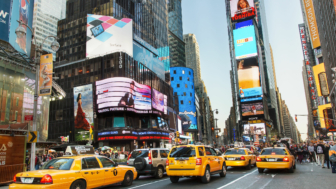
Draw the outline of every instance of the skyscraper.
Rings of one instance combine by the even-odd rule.
[[[195,86],[196,85],[198,85],[201,81],[201,76],[200,57],[199,47],[195,34],[185,34],[184,36],[183,34],[183,39],[186,45],[185,49],[186,51],[186,67],[192,68],[194,71]]]
[[[34,2],[34,6],[33,27],[35,28],[36,32],[36,40],[37,44],[41,44],[47,35],[48,36],[57,36],[57,25],[58,21],[65,18],[66,4],[66,0],[56,0],[58,1],[52,0],[39,0]],[[54,38],[47,38],[43,45],[43,50],[47,51],[53,54],[53,57],[55,61],[56,59],[56,53],[50,48],[51,44],[54,40]]]

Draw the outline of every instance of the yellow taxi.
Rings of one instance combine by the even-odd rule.
[[[137,173],[134,167],[119,165],[111,160],[103,156],[93,155],[84,155],[66,156],[50,160],[43,165],[41,169],[33,171],[17,173],[14,177],[14,184],[9,185],[9,189],[56,189],[65,188],[76,189],[95,188],[120,183],[124,186],[130,186],[135,178],[137,177]]]
[[[291,153],[286,147],[272,147],[270,148],[264,148],[261,152],[261,153],[257,158],[257,165],[259,173],[263,173],[264,169],[286,169],[291,173],[293,173],[296,168],[295,159],[295,158]]]
[[[226,150],[226,152],[224,153],[224,157],[226,161],[226,166],[237,167],[246,167],[247,170],[251,169],[251,165],[255,165],[256,163],[256,157],[249,149],[245,148],[233,148]]]
[[[166,171],[168,176],[169,176],[172,183],[177,183],[180,177],[201,177],[202,182],[206,183],[210,182],[211,175],[216,174],[220,174],[221,178],[226,176],[226,166],[225,161],[221,154],[216,152],[214,148],[208,146],[200,145],[183,145],[177,146],[172,148],[170,152],[166,161]]]

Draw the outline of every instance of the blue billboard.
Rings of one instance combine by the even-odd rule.
[[[238,29],[233,30],[234,43],[235,51],[235,55],[237,60],[253,57],[254,57],[258,55],[257,50],[256,39],[254,26],[252,25],[253,26],[249,26]]]
[[[19,24],[16,20],[20,20],[31,28],[32,28],[33,17],[34,1],[35,0],[13,0],[12,3],[11,17],[9,35],[9,43],[18,51],[27,55],[28,56],[30,56],[31,47],[32,35],[33,35],[31,31],[25,26],[22,27],[26,30],[26,37],[25,35],[22,39],[17,38],[15,31]]]
[[[243,22],[236,23],[235,28],[235,29],[244,28],[242,27],[252,26],[253,24],[253,20],[251,19],[252,20],[241,21]]]
[[[195,102],[194,76],[193,70],[191,68],[181,67],[171,67],[170,69],[171,81],[171,85],[173,89],[174,93],[178,94],[179,104],[179,116],[181,117],[182,125],[182,130],[185,131],[193,131],[197,130],[197,116]]]
[[[136,42],[133,41],[133,54],[134,60],[135,60],[142,63],[143,64],[155,73],[157,74],[157,76],[163,80],[165,80],[165,70],[164,63],[158,59],[159,58],[154,57],[153,53],[152,53],[142,46]]]
[[[10,0],[2,0],[0,3],[0,39],[5,41],[8,42],[9,40],[9,33],[10,23],[11,11],[11,7],[12,1]]]

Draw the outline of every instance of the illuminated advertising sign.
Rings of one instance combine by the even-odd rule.
[[[241,104],[242,116],[251,116],[262,115],[264,114],[264,110],[263,103],[261,102],[254,102],[256,103]]]
[[[133,57],[133,32],[132,19],[126,18],[119,20],[112,17],[99,15],[87,14],[87,25],[86,58],[93,58],[98,56],[102,56],[116,52],[126,52],[129,56]]]
[[[235,29],[244,28],[242,27],[252,26],[253,24],[253,20],[245,20],[247,21],[243,21],[235,24]]]
[[[248,59],[237,61],[237,67],[239,86],[239,93],[241,98],[241,102],[255,101],[260,100],[262,99],[261,94],[262,96],[262,89],[261,85],[260,72],[257,60],[256,58],[252,58]]]
[[[148,110],[151,110],[151,87],[147,85],[140,84],[129,78],[119,77],[113,77],[115,78],[110,78],[99,81],[96,81],[96,93],[97,97],[98,113],[108,112],[113,111],[124,111],[126,107],[126,111],[141,110],[134,112],[141,113],[148,113]]]
[[[0,1],[0,18],[1,22],[0,23],[0,39],[5,41],[8,42],[9,40],[9,33],[10,23],[11,11],[11,7],[12,1],[8,0],[6,1]]]
[[[332,120],[327,119],[329,118],[328,114],[329,115],[327,111],[328,111],[329,108],[331,111],[331,105],[330,103],[328,104],[318,106],[318,113],[320,121],[320,124],[321,128],[327,128],[328,130],[327,126],[328,126],[329,128],[332,123],[332,121]],[[329,125],[329,120],[331,123],[331,124],[330,123]],[[332,115],[331,116],[332,118]],[[327,122],[327,125],[326,124]]]
[[[314,10],[313,1],[311,0],[303,0],[304,4],[304,6],[306,14],[308,25],[310,33],[310,38],[314,49],[319,47],[321,46],[318,29],[316,19]]]
[[[326,76],[324,63],[322,63],[315,66],[313,66],[313,69],[315,81],[318,94],[318,96],[329,96],[329,90],[327,81],[327,77]]]
[[[252,139],[248,136],[243,135],[243,142],[250,142],[251,140]]]
[[[232,21],[236,21],[252,17],[254,17],[256,14],[254,2],[254,0],[230,0],[231,14]]]
[[[257,49],[256,39],[254,26],[252,25],[253,26],[249,26],[238,29],[233,30],[233,34],[235,51],[235,55],[237,60],[258,56]]]
[[[164,112],[164,114],[167,114],[167,96],[154,89],[153,88],[152,99],[152,106],[153,108],[162,112]]]
[[[74,98],[74,113],[75,121],[74,119],[75,135],[75,141],[90,140],[90,128],[94,129],[92,128],[94,127],[93,114],[93,98],[92,83],[87,85],[76,87],[75,86],[73,90]]]
[[[142,63],[143,64],[148,68],[154,72],[157,76],[163,80],[165,80],[165,70],[164,63],[156,57],[155,57],[153,53],[149,51],[145,48],[136,42],[133,42],[133,52],[134,60],[135,60]]]
[[[154,139],[161,140],[161,139],[165,140],[169,140],[169,133],[165,132],[150,131],[138,132],[127,130],[119,130],[117,131],[111,131],[99,132],[98,135],[98,141],[109,140],[149,140]]]
[[[40,64],[39,83],[39,96],[42,96],[51,95],[52,87],[52,83],[53,65],[53,55],[51,54],[45,54],[47,55],[42,55],[40,58]]]
[[[244,124],[244,129],[243,134],[256,135],[264,135],[266,134],[265,123],[256,123],[252,124]]]

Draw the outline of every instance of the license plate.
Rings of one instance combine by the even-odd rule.
[[[268,159],[268,161],[272,162],[276,161],[276,159]]]
[[[185,164],[185,161],[179,161],[179,164]]]
[[[228,158],[228,160],[235,160],[235,158]]]
[[[33,183],[34,178],[21,178],[21,182],[24,183]]]

